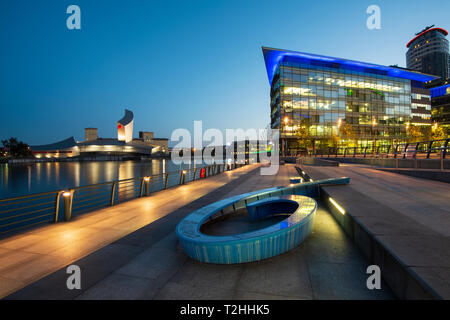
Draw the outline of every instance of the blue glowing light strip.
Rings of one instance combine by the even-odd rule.
[[[446,89],[450,87],[450,84],[447,85],[446,85],[434,88],[431,89],[431,97],[433,98],[443,96],[448,94]]]
[[[397,68],[361,62],[337,58],[299,52],[262,47],[269,81],[271,85],[274,76],[279,64],[284,61],[290,61],[305,64],[313,65],[318,63],[332,68],[350,70],[387,76],[412,80],[422,82],[427,82],[438,78],[438,77],[417,72],[409,71]]]

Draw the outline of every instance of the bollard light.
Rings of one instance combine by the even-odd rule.
[[[149,176],[147,176],[143,178],[143,185],[141,185],[141,196],[143,196],[143,192],[145,189],[145,196],[148,196],[149,194],[149,189],[150,191],[149,184],[151,177]],[[144,190],[142,189],[143,187],[144,189]]]
[[[181,183],[179,183],[184,185],[186,182],[186,175],[187,171],[185,170],[182,171]]]
[[[62,196],[63,194],[64,204],[64,217],[65,221],[69,221],[71,219],[72,211],[73,192],[73,190],[71,191],[63,191]]]

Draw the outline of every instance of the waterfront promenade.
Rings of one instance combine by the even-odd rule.
[[[77,260],[76,254],[69,260],[51,268],[54,272],[40,279],[28,279],[29,285],[8,296],[7,299],[222,299],[392,299],[392,294],[383,282],[383,290],[369,291],[366,286],[366,275],[367,262],[329,213],[321,207],[318,211],[313,232],[302,245],[288,253],[265,261],[238,265],[210,265],[191,260],[183,253],[175,236],[175,227],[182,218],[191,212],[209,203],[238,194],[274,186],[289,185],[289,177],[298,175],[294,165],[283,165],[276,176],[261,176],[258,167],[254,165],[219,175],[203,181],[197,181],[154,194],[148,198],[136,200],[108,209],[117,211],[106,221],[99,212],[95,214],[100,224],[104,219],[105,234],[117,233],[97,247],[103,247]],[[70,263],[80,266],[82,274],[82,290],[68,290],[66,286],[67,275],[64,266]],[[134,217],[139,221],[148,220],[143,227],[133,232],[116,232],[133,222],[129,221],[113,223],[119,216],[136,215],[135,209],[147,218]],[[187,189],[192,193],[199,188],[204,188],[203,196],[199,194],[189,200]],[[11,277],[15,268],[9,268],[9,272],[0,272],[1,277]],[[67,247],[57,252],[74,251]],[[102,233],[98,232],[93,238],[102,238]],[[210,183],[210,191],[206,191],[205,183]],[[78,243],[89,242],[90,236]],[[25,276],[16,274],[16,279]],[[72,222],[63,225],[71,226]]]
[[[383,276],[399,298],[405,299],[424,298],[439,298],[450,299],[450,184],[442,182],[417,178],[382,170],[367,165],[349,164],[341,164],[337,167],[303,166],[303,170],[315,180],[331,177],[347,176],[351,178],[351,184],[341,187],[324,187],[325,191],[346,210],[347,214],[341,218],[342,224],[348,234],[360,248],[369,260],[381,267]]]
[[[189,203],[210,193],[240,177],[244,176],[256,169],[259,165],[250,165],[196,182],[191,183],[155,193],[148,197],[142,198],[74,217],[70,222],[46,225],[8,237],[0,239],[0,298],[21,288],[28,284],[61,268],[125,236],[130,233],[163,217],[169,213]]]

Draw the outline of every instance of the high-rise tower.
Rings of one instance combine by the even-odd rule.
[[[410,41],[407,45],[408,50],[406,54],[407,62],[407,68],[418,71],[423,73],[435,75],[445,79],[449,77],[450,68],[449,42],[446,38],[448,32],[441,28],[435,28],[434,25],[428,27],[416,34],[416,37]]]

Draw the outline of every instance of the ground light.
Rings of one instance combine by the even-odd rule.
[[[329,199],[332,204],[336,207],[341,214],[345,215],[345,211],[335,200],[330,197]]]

